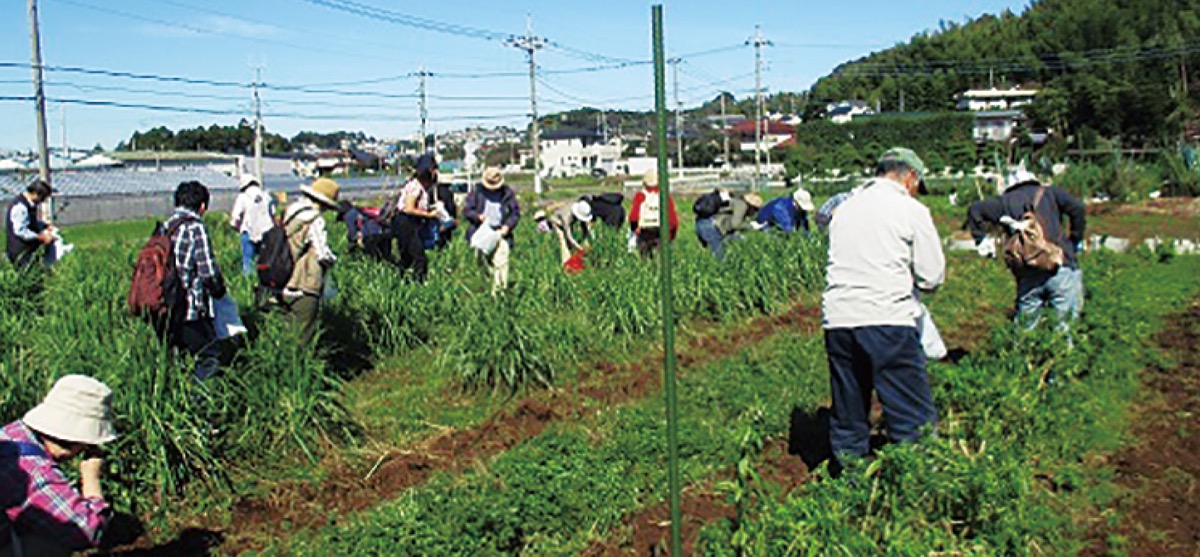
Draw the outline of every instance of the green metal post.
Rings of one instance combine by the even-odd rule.
[[[662,18],[662,5],[654,5],[652,9],[655,86],[657,165],[660,188],[660,249],[659,253],[664,355],[664,391],[666,396],[667,416],[668,463],[671,547],[671,556],[682,557],[681,533],[680,482],[678,458],[678,409],[676,389],[674,341],[675,323],[673,305],[671,242],[669,227],[670,194],[668,162],[665,63]]]

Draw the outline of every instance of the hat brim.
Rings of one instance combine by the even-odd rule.
[[[502,179],[495,183],[491,183],[485,180],[481,182],[484,188],[490,190],[497,190],[504,186],[504,180]]]
[[[337,209],[337,202],[306,185],[300,187],[301,192],[318,202],[332,209]]]
[[[929,190],[926,184],[926,182],[923,178],[918,181],[918,195],[929,195]]]
[[[22,420],[27,426],[43,434],[59,440],[90,445],[102,445],[116,440],[117,436],[110,421],[91,417],[66,416],[43,403],[36,406],[25,414]]]

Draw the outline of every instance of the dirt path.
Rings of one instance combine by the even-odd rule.
[[[550,424],[647,397],[661,388],[661,351],[654,351],[636,362],[625,364],[597,363],[595,369],[581,372],[578,384],[530,394],[505,411],[477,426],[459,430],[449,430],[418,445],[391,450],[372,463],[332,462],[328,480],[319,484],[289,483],[273,486],[270,497],[239,500],[233,507],[228,529],[212,523],[187,532],[202,531],[224,551],[236,553],[259,548],[266,532],[275,537],[336,522],[345,515],[397,497],[403,490],[425,483],[435,471],[461,472],[541,433]],[[820,309],[801,305],[778,315],[756,318],[731,330],[715,327],[677,348],[680,375],[737,353],[772,336],[786,332],[811,335],[820,328]],[[207,555],[207,547],[196,547],[180,553],[180,539],[152,548],[145,543],[117,554],[156,555]]]
[[[1179,364],[1174,370],[1145,370],[1143,381],[1147,393],[1133,408],[1132,420],[1135,443],[1116,455],[1113,461],[1116,467],[1118,483],[1131,491],[1120,501],[1117,509],[1121,520],[1114,528],[1101,527],[1092,532],[1093,543],[1082,555],[1106,555],[1122,553],[1137,557],[1200,556],[1200,352],[1196,349],[1200,340],[1200,301],[1194,301],[1186,312],[1176,317],[1158,337],[1158,342]]]

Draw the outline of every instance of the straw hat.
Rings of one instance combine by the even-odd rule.
[[[242,174],[239,180],[239,189],[243,191],[249,187],[253,185],[261,185],[259,181],[255,175],[248,173]]]
[[[538,210],[534,215],[534,217],[533,217],[535,221],[539,221],[543,220],[547,218],[546,212],[543,210]]]
[[[571,212],[576,219],[585,223],[591,223],[593,216],[590,204],[586,201],[581,200],[574,203],[571,207]]]
[[[642,183],[644,187],[651,188],[658,187],[659,181],[658,173],[657,169],[652,169],[647,171],[644,175],[642,179]]]
[[[334,180],[327,178],[319,178],[309,185],[301,186],[301,191],[310,197],[331,209],[336,209],[339,186]]]
[[[487,189],[492,190],[496,190],[500,188],[504,185],[504,178],[501,170],[497,167],[489,167],[484,170],[482,177],[482,185]]]
[[[793,200],[801,209],[807,212],[813,212],[815,209],[811,194],[803,188],[798,188],[793,194]]]
[[[97,446],[117,439],[110,417],[112,390],[96,379],[81,375],[67,375],[57,381],[41,403],[26,413],[22,420],[26,425],[40,433],[65,441]]]
[[[763,205],[763,199],[758,194],[754,193],[749,193],[743,196],[744,201],[750,206],[756,209],[760,209]]]

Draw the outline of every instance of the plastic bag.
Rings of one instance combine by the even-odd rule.
[[[927,307],[922,303],[918,303],[920,308],[920,314],[917,320],[917,326],[922,347],[928,359],[933,360],[940,360],[946,356],[948,352],[943,340],[935,324]]]
[[[495,250],[502,238],[499,230],[495,229],[490,226],[485,224],[480,226],[472,235],[470,243],[471,247],[479,251],[485,255],[491,255]]]

